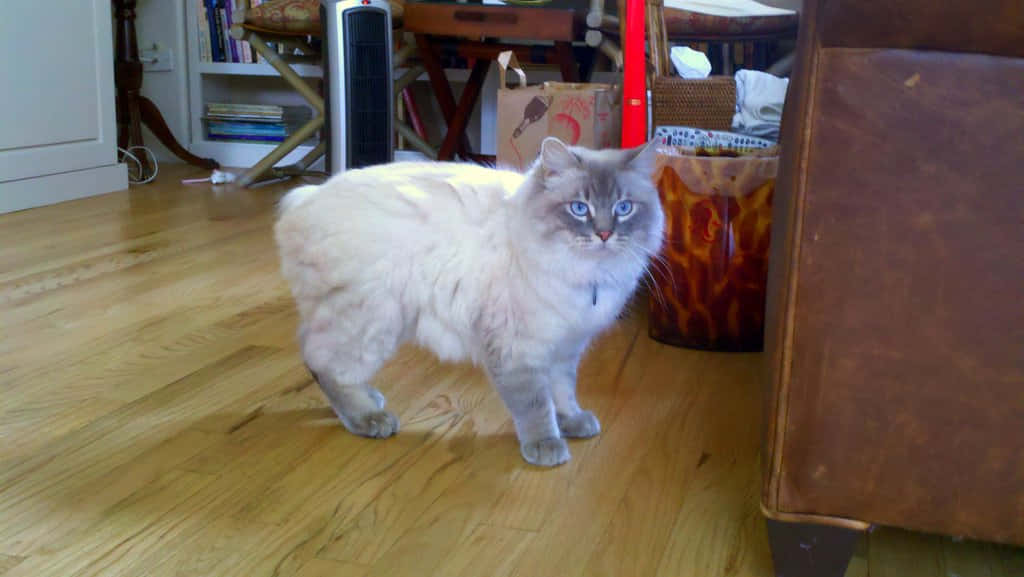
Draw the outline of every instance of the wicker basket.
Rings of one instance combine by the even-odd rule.
[[[702,79],[688,79],[666,76],[659,76],[654,79],[652,93],[652,117],[654,127],[665,126],[682,126],[714,130],[727,131],[731,129],[733,116],[735,112],[736,94],[735,80],[729,76],[714,76]]]

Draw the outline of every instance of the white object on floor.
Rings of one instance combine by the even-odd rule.
[[[737,99],[736,110],[733,120],[733,130],[745,134],[774,140],[778,139],[782,113],[788,86],[788,79],[780,78],[764,72],[749,70],[740,70],[735,74]]]
[[[795,14],[795,11],[765,5],[753,0],[664,0],[664,7],[668,9],[676,9],[724,17],[749,17],[787,15]]]
[[[196,184],[208,182],[215,185],[233,182],[237,178],[237,174],[230,172],[214,169],[210,177],[204,178],[184,179],[180,182],[184,184]]]
[[[233,182],[237,176],[235,173],[218,170],[214,170],[211,175],[210,180],[212,184],[221,184]]]
[[[676,46],[671,48],[670,53],[670,59],[677,73],[684,78],[705,78],[709,76],[712,70],[712,66],[705,53],[690,48],[686,46]]]

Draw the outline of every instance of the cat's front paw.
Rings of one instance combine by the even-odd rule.
[[[550,438],[521,444],[521,453],[525,460],[531,464],[539,466],[550,467],[560,465],[566,462],[570,459],[570,454],[568,445],[564,439],[560,438]]]
[[[601,428],[600,423],[596,416],[590,411],[585,410],[571,416],[558,415],[557,419],[559,428],[563,437],[576,438],[587,438],[595,436],[600,433]]]
[[[386,438],[391,436],[398,432],[399,426],[399,422],[396,416],[390,412],[381,410],[369,412],[352,419],[345,421],[345,423],[351,432],[361,436],[375,438]]]

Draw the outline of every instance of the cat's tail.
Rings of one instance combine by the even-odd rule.
[[[306,185],[295,188],[285,195],[279,202],[279,214],[283,214],[296,207],[302,204],[320,190],[320,186],[314,185]]]

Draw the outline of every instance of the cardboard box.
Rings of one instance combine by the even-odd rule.
[[[554,135],[567,144],[592,148],[618,148],[620,142],[621,92],[617,86],[607,84],[547,82],[541,85],[527,86],[525,74],[511,51],[500,53],[498,60],[500,84],[498,94],[497,167],[522,171],[527,169],[538,155],[543,138]],[[519,81],[514,89],[506,84],[507,71],[515,72]]]

